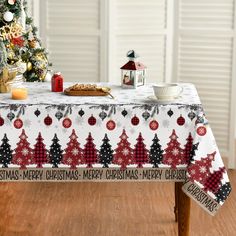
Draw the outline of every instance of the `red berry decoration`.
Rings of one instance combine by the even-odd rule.
[[[72,122],[70,118],[65,118],[62,123],[63,127],[66,128],[70,128],[72,124]]]
[[[207,132],[207,131],[206,127],[202,126],[199,126],[197,129],[197,134],[200,136],[204,136]]]
[[[181,114],[180,116],[177,120],[177,124],[180,126],[183,126],[185,124],[185,120],[182,116]]]
[[[96,123],[96,118],[92,115],[88,120],[89,125],[94,126]]]
[[[149,124],[150,129],[153,130],[157,130],[159,126],[159,124],[156,120],[152,120]]]
[[[135,115],[131,120],[132,125],[137,126],[139,123],[139,118]]]
[[[52,118],[48,115],[44,120],[45,125],[50,126],[52,123]]]
[[[23,121],[21,119],[17,118],[14,122],[14,126],[17,130],[18,129],[22,128],[23,124]]]
[[[3,126],[4,124],[4,120],[0,115],[0,126]]]
[[[115,129],[116,128],[116,124],[113,120],[109,120],[106,125],[107,129],[110,130],[110,131]]]

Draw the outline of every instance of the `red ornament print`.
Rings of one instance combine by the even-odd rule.
[[[159,123],[155,120],[154,120],[150,122],[149,125],[150,129],[153,130],[157,130],[159,126]]]
[[[0,115],[0,126],[3,126],[4,124],[4,120]]]
[[[132,125],[137,126],[139,123],[139,118],[135,115],[131,120]]]
[[[107,129],[110,130],[110,131],[115,129],[116,128],[116,124],[113,120],[109,120],[106,125]]]
[[[18,129],[22,128],[23,124],[23,121],[21,119],[17,118],[14,122],[14,126],[17,130]]]
[[[92,115],[88,120],[88,124],[92,126],[94,126],[96,123],[96,118]]]
[[[65,118],[62,123],[63,127],[66,128],[70,128],[72,124],[72,122],[70,118]]]
[[[45,125],[50,126],[52,123],[52,118],[48,115],[44,120]]]
[[[202,126],[201,126],[197,128],[197,134],[200,136],[204,136],[205,135],[207,131],[206,127]]]
[[[186,123],[185,122],[184,116],[183,118],[181,114],[180,116],[177,120],[177,124],[180,126],[182,126]]]

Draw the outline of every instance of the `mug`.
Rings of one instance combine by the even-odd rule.
[[[182,93],[183,89],[183,88],[176,83],[163,83],[159,84],[153,85],[153,88],[155,96],[160,99],[174,98],[179,96]]]

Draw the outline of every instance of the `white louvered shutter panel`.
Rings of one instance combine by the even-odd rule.
[[[176,31],[177,39],[176,43],[177,51],[174,63],[176,66],[174,71],[178,81],[185,82],[191,82],[195,84],[198,90],[208,118],[215,135],[217,143],[222,154],[226,156],[233,153],[231,142],[232,134],[231,111],[232,70],[234,31],[234,0],[177,0],[177,12]]]
[[[47,23],[41,26],[46,28],[42,31],[46,36],[46,44],[50,54],[50,59],[53,63],[53,68],[62,72],[66,81],[75,81],[79,82],[86,81],[99,81],[99,73],[100,64],[99,66],[100,37],[100,0],[69,0],[65,1],[51,0],[45,0],[44,8],[47,12],[45,21]]]
[[[128,0],[116,0],[114,8],[115,17],[114,22],[114,59],[112,79],[110,80],[120,83],[120,70],[119,68],[127,62],[126,53],[133,48],[141,57],[138,59],[147,66],[147,81],[152,82],[163,81],[165,76],[165,63],[166,41],[166,18],[167,0],[152,0],[146,1]]]

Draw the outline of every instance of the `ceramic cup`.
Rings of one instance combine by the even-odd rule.
[[[159,99],[166,99],[175,98],[179,96],[182,93],[183,89],[183,88],[176,83],[162,83],[154,85],[153,84],[153,88],[155,96]]]

